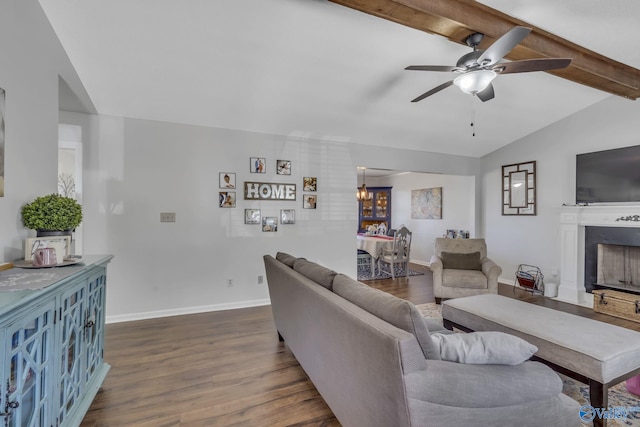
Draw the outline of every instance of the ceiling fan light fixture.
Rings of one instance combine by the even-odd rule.
[[[463,74],[454,79],[453,83],[462,91],[469,94],[475,94],[482,91],[494,80],[497,75],[497,73],[491,70],[475,70]]]

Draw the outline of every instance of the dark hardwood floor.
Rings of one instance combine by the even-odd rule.
[[[186,426],[340,426],[335,418],[286,346],[278,341],[269,306],[258,307],[106,325],[105,358],[112,368],[81,426],[121,427],[126,426],[153,427]],[[425,267],[413,265],[413,269],[426,271],[426,275],[366,282],[371,286],[418,304],[434,301],[430,272]],[[595,313],[590,310],[532,295],[502,284],[499,293],[530,302],[640,330],[640,324]]]

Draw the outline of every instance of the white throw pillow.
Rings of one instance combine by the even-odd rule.
[[[518,337],[500,332],[473,332],[469,333],[444,334],[436,333],[431,334],[434,343],[439,347],[442,360],[468,364],[490,364],[517,365],[527,360],[538,351],[537,347]]]

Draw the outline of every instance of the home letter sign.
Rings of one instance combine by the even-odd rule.
[[[253,182],[244,182],[244,200],[277,200],[296,201],[296,184],[267,183]]]

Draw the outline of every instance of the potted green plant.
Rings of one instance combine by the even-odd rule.
[[[57,194],[50,194],[50,195],[38,197],[31,202],[23,206],[21,213],[24,226],[37,231],[37,236],[40,237],[47,235],[64,234],[70,234],[79,225],[82,220],[82,207],[75,199]]]

